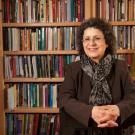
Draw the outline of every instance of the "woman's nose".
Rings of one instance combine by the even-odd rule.
[[[96,45],[95,42],[95,40],[94,39],[90,39],[88,43],[88,45],[92,46]]]

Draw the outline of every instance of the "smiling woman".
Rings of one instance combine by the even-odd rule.
[[[128,71],[127,64],[123,61],[114,58],[115,50],[115,37],[113,33],[112,27],[109,23],[102,19],[95,18],[91,18],[81,24],[78,33],[78,43],[80,55],[80,60],[72,63],[66,67],[65,72],[65,78],[61,88],[59,92],[58,101],[59,106],[61,111],[61,135],[131,135],[132,128],[124,129],[130,126],[131,122],[131,117],[135,125],[135,120],[134,116],[135,112],[135,85]]]

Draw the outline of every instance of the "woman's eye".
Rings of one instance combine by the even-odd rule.
[[[101,38],[100,37],[96,37],[95,40],[100,40]]]
[[[88,38],[86,38],[82,40],[84,41],[82,42],[87,42],[91,39]]]
[[[91,39],[87,38],[83,40],[88,41]]]

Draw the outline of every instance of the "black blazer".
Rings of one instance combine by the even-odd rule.
[[[58,97],[58,104],[62,113],[61,114],[61,125],[62,125],[61,129],[62,135],[73,135],[74,130],[76,129],[87,128],[90,126],[94,126],[94,122],[91,118],[91,113],[93,106],[88,104],[90,92],[92,87],[91,82],[91,78],[82,70],[81,66],[80,61],[77,61],[66,66],[65,73],[65,79],[59,92]],[[120,111],[119,126],[124,125],[122,126],[127,127],[131,124],[135,124],[135,119],[134,115],[135,111],[135,85],[128,71],[127,64],[123,61],[119,60],[115,60],[115,61],[112,67],[111,73],[108,75],[107,80],[110,87],[113,100],[112,103],[118,105]]]

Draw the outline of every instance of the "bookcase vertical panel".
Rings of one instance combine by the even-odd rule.
[[[2,1],[0,0],[0,98],[1,96],[0,101],[0,134],[4,134],[2,135],[6,134],[4,132],[5,127],[4,120],[4,100],[3,85],[3,65],[2,67],[3,63],[3,48],[2,44],[3,46],[2,38],[3,40],[2,35]]]
[[[0,56],[0,135],[1,134],[5,135],[4,134],[5,125],[4,122],[4,96],[3,83],[3,67],[1,65],[3,65],[3,56]]]

